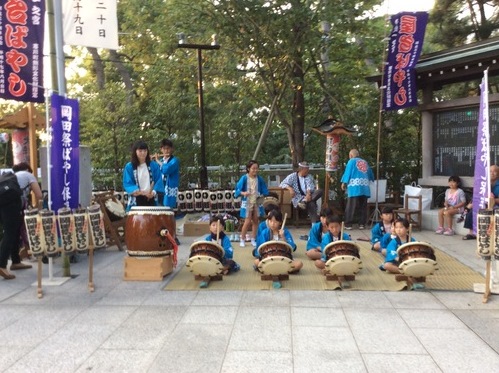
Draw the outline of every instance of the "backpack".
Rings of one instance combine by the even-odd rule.
[[[9,203],[14,200],[20,199],[22,195],[22,191],[19,184],[15,173],[11,172],[6,172],[0,175],[0,205],[4,205]]]

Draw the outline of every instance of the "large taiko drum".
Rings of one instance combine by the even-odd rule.
[[[328,274],[340,276],[349,276],[357,274],[362,268],[362,262],[360,258],[359,249],[358,245],[355,242],[343,240],[339,240],[329,244],[323,249],[326,256],[326,270]]]
[[[258,249],[261,258],[258,267],[259,271],[263,274],[270,275],[281,275],[288,274],[292,269],[292,247],[287,242],[279,241],[269,241],[262,244]]]
[[[193,243],[190,248],[190,256],[186,264],[186,265],[195,275],[204,276],[214,276],[222,273],[223,269],[223,264],[222,264],[225,253],[223,247],[214,242],[208,241],[199,241]]]
[[[427,243],[421,242],[410,242],[400,246],[397,250],[397,252],[399,259],[399,270],[405,275],[412,277],[424,277],[433,274],[436,269],[438,269],[433,247]]]
[[[173,211],[169,207],[149,206],[133,206],[126,217],[125,228],[125,241],[127,248],[127,253],[131,256],[161,256],[170,255],[174,247],[172,241],[175,237],[176,227]]]
[[[113,199],[109,199],[105,201],[105,205],[106,211],[111,221],[118,221],[126,217],[126,212],[122,203],[120,202],[114,201]]]

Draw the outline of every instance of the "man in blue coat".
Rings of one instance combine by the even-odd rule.
[[[348,162],[344,173],[341,179],[341,189],[347,192],[348,197],[345,212],[345,229],[352,229],[353,220],[356,210],[360,211],[359,224],[359,229],[364,229],[367,222],[367,201],[370,196],[370,191],[369,182],[374,180],[374,176],[372,170],[366,161],[359,157],[359,153],[357,149],[352,149],[349,153],[350,160]]]

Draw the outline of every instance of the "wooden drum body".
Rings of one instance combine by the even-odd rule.
[[[410,242],[400,246],[397,250],[397,252],[399,259],[399,270],[405,275],[412,277],[424,277],[433,274],[436,269],[438,269],[433,247],[427,243],[421,242]]]
[[[161,256],[170,255],[174,248],[172,243],[168,236],[175,238],[176,228],[174,214],[170,208],[153,206],[133,206],[126,217],[125,228],[125,241],[127,248],[127,253],[131,256]]]
[[[287,242],[279,241],[268,241],[260,246],[258,249],[261,259],[258,268],[261,273],[267,275],[284,275],[289,273],[292,269],[292,247]]]
[[[208,241],[199,241],[192,244],[190,248],[190,256],[186,264],[187,267],[196,275],[205,277],[208,276],[215,276],[222,273],[223,269],[223,259],[225,255],[225,252],[222,246],[214,242]]]
[[[359,248],[357,244],[351,241],[342,240],[336,241],[329,244],[323,249],[326,256],[326,270],[328,274],[340,276],[349,276],[356,275],[362,268],[362,262],[360,259]]]

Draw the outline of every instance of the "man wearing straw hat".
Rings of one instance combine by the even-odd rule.
[[[284,189],[288,189],[292,198],[293,206],[306,210],[307,210],[309,216],[312,224],[318,221],[317,206],[317,200],[322,197],[323,193],[322,189],[316,189],[314,179],[309,173],[310,166],[307,162],[303,161],[298,164],[298,171],[289,175],[281,182],[280,187]]]

